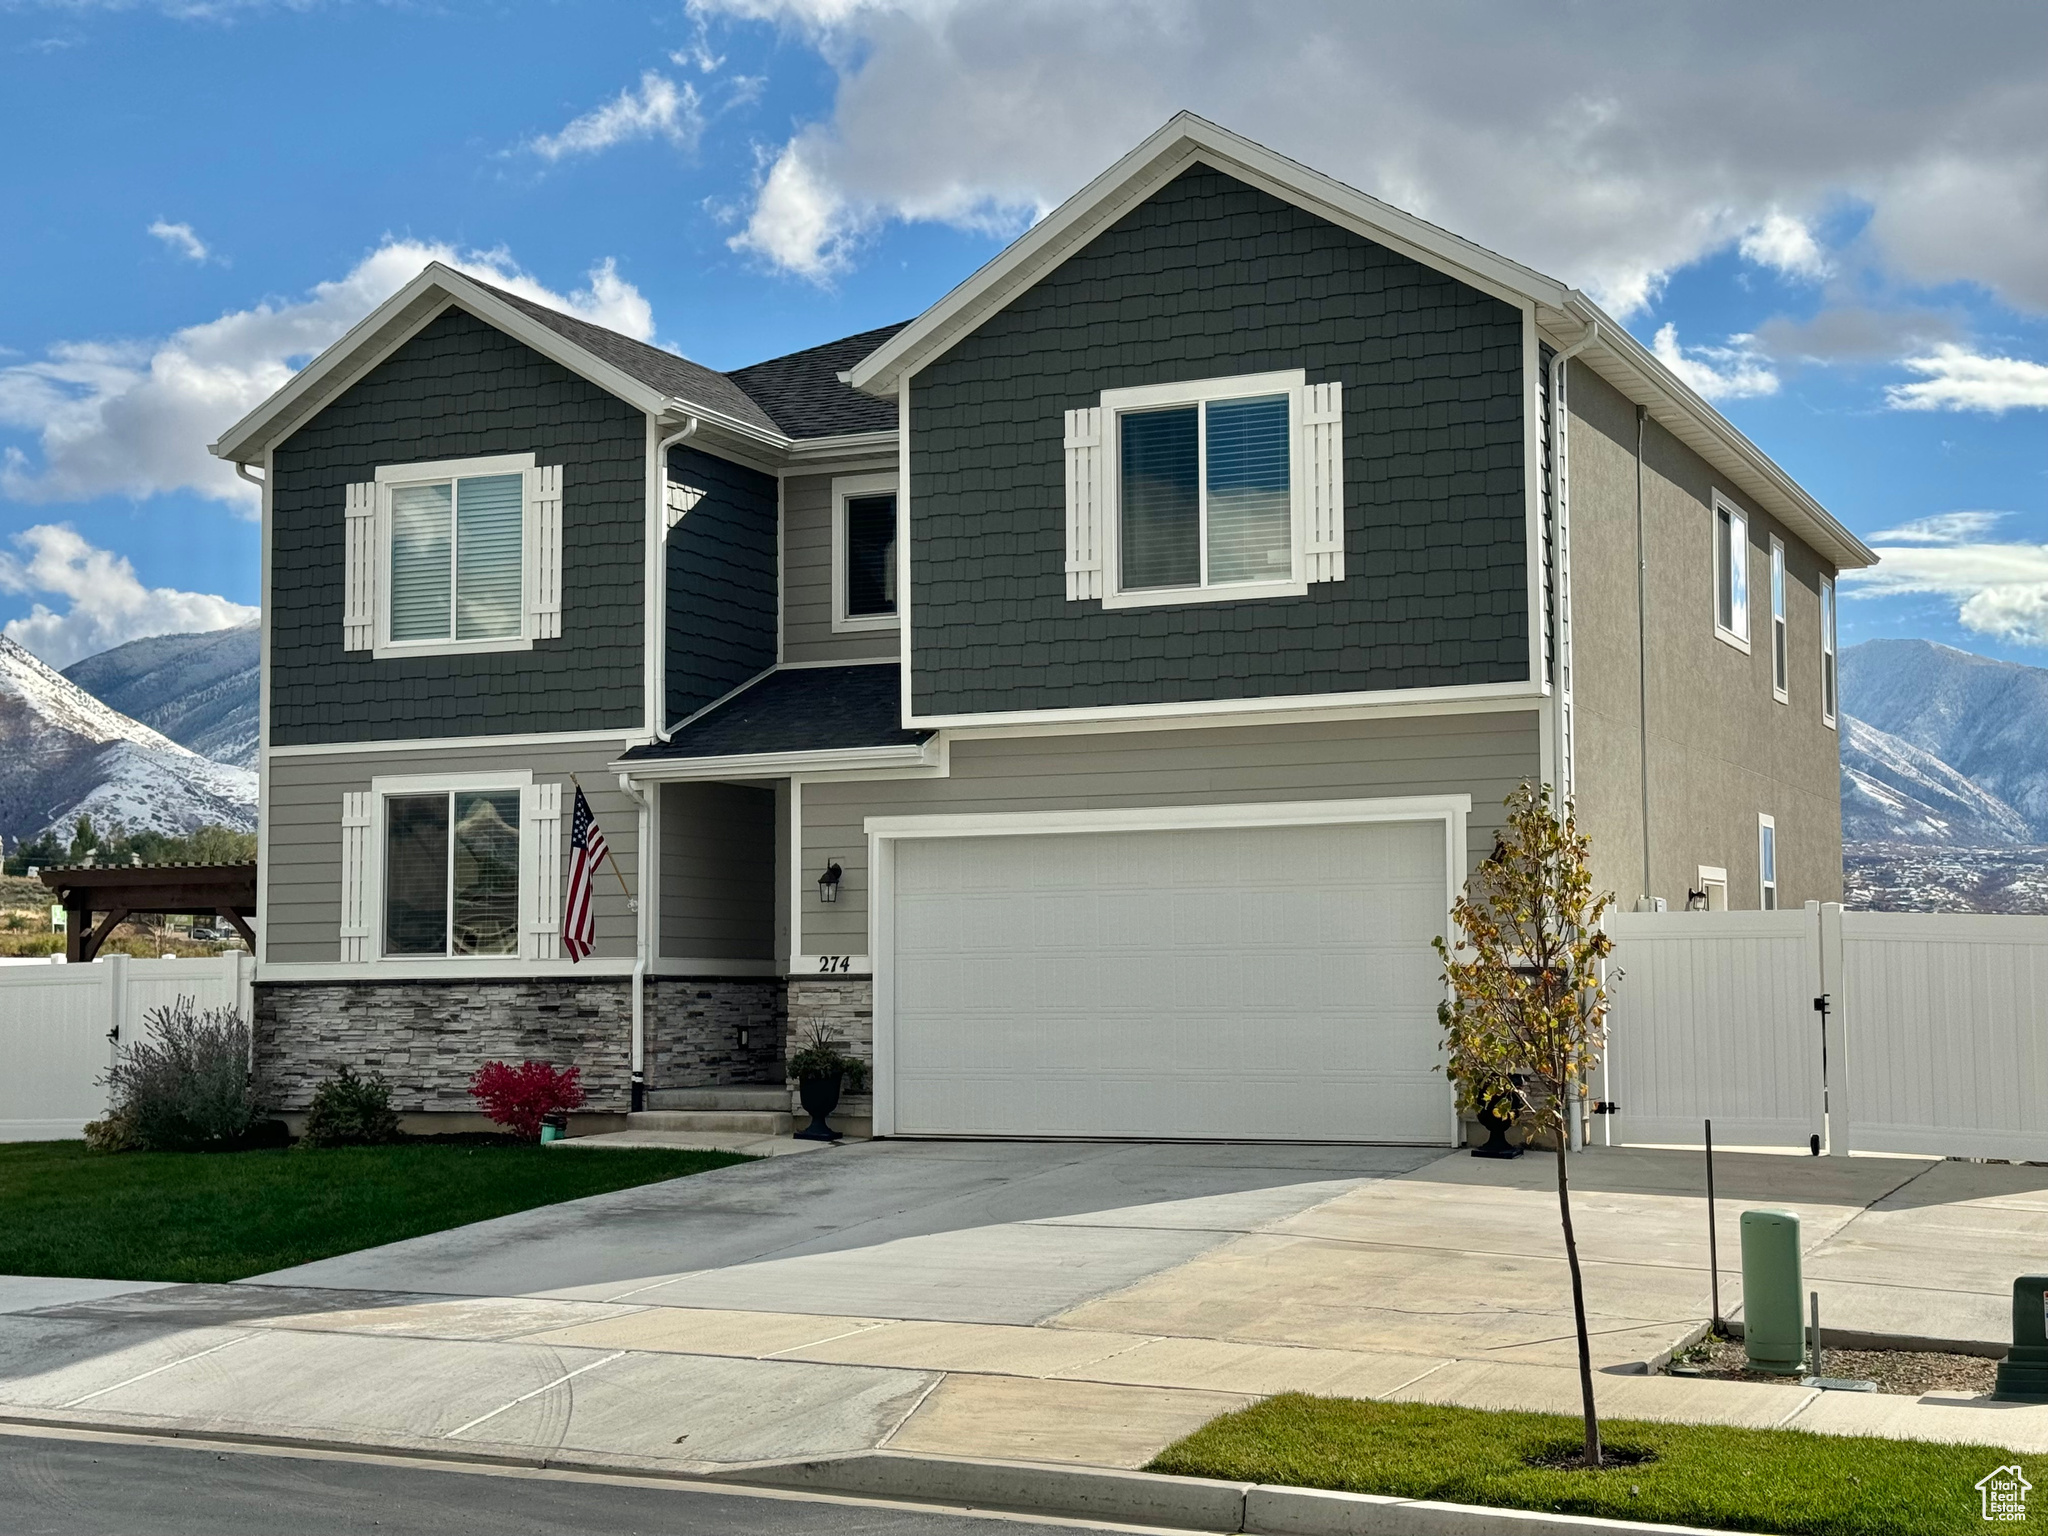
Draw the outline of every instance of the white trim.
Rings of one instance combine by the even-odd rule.
[[[1780,910],[1779,892],[1781,883],[1778,870],[1779,856],[1774,815],[1759,812],[1758,817],[1758,851],[1759,905],[1762,910]],[[1764,853],[1767,832],[1769,836],[1770,854],[1767,874]]]
[[[1789,703],[1789,671],[1790,667],[1788,571],[1784,541],[1776,533],[1769,536],[1768,594],[1771,630],[1770,638],[1773,698],[1780,704]]]
[[[801,952],[803,937],[803,896],[808,888],[804,874],[803,822],[802,813],[802,778],[793,776],[788,780],[787,795],[789,818],[787,858],[789,880],[788,901],[788,954],[793,959]]]
[[[792,979],[820,979],[838,976],[873,975],[873,957],[868,954],[840,954],[807,953],[794,956],[788,975]]]
[[[684,956],[680,957],[654,957],[649,961],[648,975],[657,978],[732,977],[741,978],[774,978],[784,975],[784,967],[776,959],[746,959]]]
[[[1821,678],[1820,698],[1822,724],[1830,729],[1836,729],[1839,711],[1839,650],[1837,626],[1839,595],[1838,584],[1834,576],[1823,573],[1819,580],[1820,611],[1819,615]]]
[[[911,554],[911,457],[910,446],[914,372],[904,373],[897,404],[899,446],[898,535],[897,539],[899,612],[899,720],[907,727],[913,723],[912,634],[914,602]]]
[[[1549,611],[1544,594],[1543,545],[1542,426],[1538,399],[1541,351],[1534,306],[1524,302],[1522,309],[1521,338],[1522,367],[1521,408],[1523,417],[1525,593],[1527,675],[1545,696],[1552,694],[1554,686],[1545,669],[1546,628]],[[1552,761],[1549,750],[1545,752],[1543,762]]]
[[[1485,700],[1461,700],[1349,705],[1249,712],[1220,719],[1171,716],[1136,719],[1121,718],[1083,721],[1061,720],[940,727],[938,739],[944,742],[992,739],[1051,737],[1185,730],[1216,730],[1396,719],[1539,712],[1543,701],[1536,695],[1524,695]]]
[[[488,956],[441,958],[429,956],[398,956],[361,962],[305,961],[258,964],[255,979],[257,983],[446,980],[563,978],[568,979],[629,979],[635,962],[628,958],[587,958],[579,963],[566,960],[526,961],[514,956]]]
[[[776,625],[774,659],[776,667],[783,665],[785,659],[787,598],[786,591],[787,562],[786,551],[786,527],[787,515],[785,478],[779,473],[776,480],[776,514],[775,537],[776,579]]]
[[[534,901],[538,880],[537,851],[527,833],[533,784],[531,769],[487,771],[373,776],[369,786],[370,816],[362,879],[368,922],[366,965],[377,969],[392,964],[409,967],[422,965],[454,967],[448,974],[472,975],[480,962],[514,967],[512,974],[524,974],[548,962],[527,960],[526,934],[535,926]],[[387,905],[385,859],[388,800],[395,796],[463,793],[517,792],[519,796],[518,951],[511,955],[459,956],[385,955]],[[453,844],[451,835],[449,881],[453,879]],[[453,922],[452,893],[446,921]]]
[[[793,478],[821,478],[836,474],[896,473],[899,466],[895,451],[896,434],[892,430],[887,446],[892,450],[886,454],[869,454],[841,461],[813,463],[809,462],[795,462],[785,463],[773,471],[778,481]]]
[[[570,746],[587,743],[637,744],[646,740],[645,733],[631,728],[615,730],[517,734],[291,745],[268,748],[268,755],[280,758],[351,755],[383,755],[391,752]]]
[[[1728,877],[1725,867],[1698,865],[1695,887],[1707,895],[1710,911],[1727,911]],[[1715,890],[1719,891],[1721,906],[1717,908],[1712,905]]]
[[[1746,510],[1715,488],[1711,504],[1712,570],[1711,607],[1715,637],[1746,655],[1750,654],[1751,564],[1749,553],[1749,517]],[[1723,625],[1720,604],[1725,569],[1729,577],[1732,625]],[[1739,607],[1734,601],[1733,577],[1738,568],[1742,579]],[[1723,523],[1727,525],[1728,537],[1724,545]]]
[[[610,765],[613,771],[629,774],[636,780],[652,783],[743,777],[780,777],[787,774],[812,775],[878,768],[928,767],[940,765],[941,759],[935,738],[921,744],[729,755],[697,758],[620,760]]]
[[[835,459],[845,455],[868,455],[893,450],[897,444],[897,430],[891,428],[864,432],[792,440],[786,451],[790,462],[787,467],[787,473],[817,473],[820,466],[810,461]]]
[[[1103,390],[1099,397],[1102,437],[1097,452],[1101,466],[1099,539],[1103,586],[1100,600],[1104,610],[1301,597],[1307,593],[1305,539],[1308,492],[1305,473],[1304,421],[1307,385],[1304,369],[1287,370]],[[1208,564],[1207,405],[1212,401],[1286,395],[1289,417],[1290,557],[1285,579],[1220,584],[1203,581],[1192,587],[1127,589],[1122,584],[1121,419],[1127,413],[1179,407],[1197,408],[1198,438],[1197,481],[1199,570],[1206,576]]]
[[[657,414],[649,412],[645,417],[645,488],[643,570],[643,728],[658,735],[666,718],[666,578],[668,558],[667,498],[668,494],[667,451],[662,445],[664,436]]]
[[[256,942],[252,958],[259,967],[266,957],[270,907],[268,887],[273,868],[271,857],[272,760],[277,751],[272,745],[272,629],[275,606],[272,594],[274,527],[273,501],[274,455],[267,447],[263,454],[264,480],[261,490],[260,521],[260,633],[257,843]]]
[[[1405,707],[1433,703],[1470,704],[1482,709],[1489,700],[1524,700],[1529,708],[1539,707],[1543,692],[1528,680],[1513,682],[1242,699],[1205,700],[1156,704],[986,712],[954,715],[904,718],[905,729],[949,729],[972,726],[1107,721],[1181,720],[1196,722],[1219,716],[1262,715],[1288,719],[1302,712]]]
[[[373,658],[383,660],[414,656],[461,655],[531,650],[535,639],[535,604],[540,482],[533,452],[486,457],[387,465],[376,468],[375,565],[371,582],[374,599]],[[457,565],[452,521],[457,514],[453,486],[460,479],[516,474],[522,478],[521,556],[519,629],[516,635],[464,642],[453,638],[458,601],[454,585]],[[450,482],[450,638],[398,642],[391,638],[393,531],[392,493],[402,485]],[[559,603],[554,620],[559,634]]]
[[[1033,835],[1226,827],[1293,826],[1443,820],[1445,843],[1445,915],[1447,924],[1464,879],[1470,795],[1167,806],[1040,812],[971,813],[865,817],[869,864],[868,939],[873,975],[873,1130],[883,1137],[896,1132],[894,1083],[896,978],[891,960],[894,949],[895,844],[909,838]],[[1457,1115],[1453,1107],[1447,1111],[1449,1140],[1458,1140]]]
[[[904,594],[899,582],[895,613],[853,616],[848,611],[850,569],[848,563],[848,500],[888,493],[892,498],[898,495],[898,474],[891,472],[835,477],[830,486],[831,516],[831,630],[835,633],[895,632],[899,627]]]
[[[774,671],[848,667],[863,665],[900,665],[899,657],[893,656],[867,656],[863,657],[830,658],[778,663]]]

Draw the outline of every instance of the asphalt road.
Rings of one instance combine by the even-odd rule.
[[[35,1536],[466,1536],[793,1536],[887,1533],[893,1536],[1080,1536],[1103,1526],[1078,1527],[1029,1518],[712,1491],[660,1483],[416,1466],[385,1460],[298,1456],[231,1447],[0,1433],[0,1531]]]

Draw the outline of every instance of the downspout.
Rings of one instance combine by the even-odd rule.
[[[1653,910],[1650,793],[1648,765],[1649,737],[1647,719],[1648,698],[1647,677],[1647,563],[1643,479],[1643,463],[1647,409],[1639,403],[1635,408],[1637,432],[1635,474],[1636,537],[1638,560],[1639,759],[1643,852],[1643,888],[1638,910]]]
[[[1586,331],[1572,346],[1552,354],[1550,380],[1550,455],[1553,510],[1557,548],[1557,571],[1553,598],[1557,638],[1558,757],[1555,790],[1560,799],[1568,797],[1576,786],[1571,772],[1573,735],[1571,674],[1570,603],[1571,587],[1569,505],[1565,455],[1564,388],[1566,363],[1600,338],[1597,322],[1588,322]]]
[[[651,848],[652,804],[629,773],[619,774],[620,788],[637,806],[638,897],[634,900],[636,953],[631,977],[630,1112],[639,1113],[645,1108],[645,986],[651,947],[648,923],[653,904],[649,898],[649,872],[658,864],[658,853]]]
[[[657,547],[656,602],[653,611],[661,631],[656,654],[661,658],[655,692],[655,705],[650,727],[654,740],[665,742],[675,727],[665,724],[667,707],[666,680],[667,555],[666,542],[673,523],[668,514],[668,451],[696,434],[702,422],[696,414],[689,414],[682,429],[659,440],[655,452],[662,526]]]

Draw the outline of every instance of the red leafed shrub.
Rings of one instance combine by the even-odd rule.
[[[580,1108],[586,1099],[579,1082],[580,1068],[559,1069],[547,1063],[528,1061],[515,1068],[503,1062],[488,1062],[475,1073],[469,1091],[492,1121],[527,1139],[538,1140],[543,1119],[554,1112]]]

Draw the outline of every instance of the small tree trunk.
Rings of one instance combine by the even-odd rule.
[[[1569,1202],[1567,1163],[1567,1125],[1561,1118],[1557,1126],[1556,1168],[1561,1220],[1571,1282],[1584,1422],[1586,1466],[1596,1469],[1602,1465],[1602,1452],[1590,1362],[1590,1346],[1581,1275]]]

